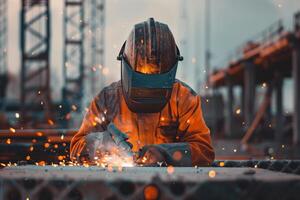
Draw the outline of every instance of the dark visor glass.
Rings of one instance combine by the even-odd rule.
[[[161,74],[145,74],[137,72],[134,71],[124,59],[122,59],[122,78],[124,78],[128,80],[123,80],[123,84],[127,84],[126,88],[130,87],[131,88],[156,89],[171,89],[175,80],[176,73],[177,67],[177,62],[171,69],[171,70],[165,73]]]

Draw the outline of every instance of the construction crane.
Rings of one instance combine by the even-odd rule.
[[[7,0],[0,0],[0,111],[4,109],[5,104],[4,100],[5,100],[6,87],[8,82],[7,71],[7,56],[6,58],[7,50],[7,4]]]
[[[21,80],[20,84],[21,92],[21,118],[23,122],[29,121],[38,123],[37,119],[43,119],[47,121],[51,119],[50,112],[51,105],[50,84],[50,68],[49,63],[50,41],[50,17],[49,4],[50,0],[21,0],[21,25],[20,29],[21,33],[20,35],[21,45]]]

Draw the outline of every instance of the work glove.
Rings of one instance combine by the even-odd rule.
[[[84,154],[88,156],[88,160],[90,161],[94,161],[104,156],[105,155],[112,153],[113,150],[117,149],[117,146],[113,140],[109,132],[107,131],[103,131],[105,132],[97,132],[91,133],[86,136],[86,146],[84,150]]]
[[[128,139],[127,135],[118,130],[111,122],[108,126],[106,131],[102,132],[97,132],[91,133],[86,136],[86,146],[84,150],[84,154],[88,156],[88,161],[93,162],[97,161],[101,163],[120,162],[118,163],[126,162],[130,162],[127,160],[133,159],[133,155],[131,151],[132,145],[127,141]]]
[[[192,166],[191,156],[191,152],[188,143],[166,143],[168,144],[148,145],[143,147],[139,152],[138,159],[137,157],[136,163],[142,166],[170,166],[168,165],[177,166],[186,166],[184,167]]]

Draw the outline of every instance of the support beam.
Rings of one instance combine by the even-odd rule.
[[[97,94],[105,85],[105,72],[104,67],[105,61],[104,57],[105,41],[105,0],[90,0],[90,10],[89,25],[90,27],[89,32],[91,36],[90,43],[90,64],[91,68],[90,71],[91,75],[90,84],[91,95],[93,96]]]
[[[5,103],[6,89],[8,82],[7,62],[7,0],[0,0],[0,111],[5,109]]]
[[[294,88],[294,113],[293,122],[294,120],[293,127],[293,143],[296,145],[300,145],[300,91],[299,93],[300,87],[300,48],[299,46],[295,48],[293,54],[293,68]]]
[[[250,61],[248,61],[244,63],[244,84],[245,106],[244,110],[245,122],[246,128],[247,128],[251,125],[253,118],[254,120],[255,108],[255,97],[256,91],[255,72],[255,65]]]
[[[300,41],[299,37],[295,38],[293,46],[292,63],[292,68],[293,66],[292,73],[294,81],[294,107],[293,126],[293,144],[299,146],[300,144],[300,91],[299,93],[300,87]],[[295,15],[294,20],[294,27],[296,32],[299,33],[300,31],[300,12],[299,12]]]
[[[21,92],[21,117],[22,122],[28,121],[33,122],[41,121],[41,117],[27,109],[27,105],[33,105],[41,107],[43,114],[42,121],[46,121],[51,118],[50,109],[51,105],[50,84],[50,68],[49,63],[50,41],[50,13],[49,4],[50,0],[22,0],[21,11],[21,28],[20,26],[21,33],[20,37],[21,43],[21,54],[22,58],[21,63],[21,80],[20,84]]]
[[[233,134],[233,124],[234,118],[233,111],[234,99],[233,90],[233,86],[232,81],[229,75],[226,75],[227,93],[227,103],[227,114],[225,128],[225,134],[228,136],[232,136]]]
[[[276,123],[275,138],[278,143],[282,142],[283,126],[284,124],[283,109],[282,95],[283,81],[282,76],[280,72],[277,72],[276,75],[276,83],[275,87],[276,91]]]
[[[300,91],[299,93],[300,87],[300,45],[298,42],[295,46],[294,44],[293,55],[293,73],[292,71],[294,82],[294,106],[293,125],[293,144],[296,145],[300,145]]]
[[[82,105],[83,89],[84,67],[84,43],[83,45],[84,37],[84,5],[84,0],[65,0],[64,15],[64,58],[63,69],[64,85],[62,93],[64,104],[70,106],[76,106],[79,112]]]

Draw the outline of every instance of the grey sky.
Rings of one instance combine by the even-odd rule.
[[[119,64],[116,60],[116,56],[122,44],[128,35],[131,29],[134,24],[145,20],[150,17],[154,17],[155,19],[168,24],[173,33],[178,44],[185,59],[184,66],[179,66],[178,78],[182,79],[194,87],[194,69],[196,66],[201,68],[201,73],[204,69],[204,0],[107,0],[106,9],[106,61],[105,66],[109,68],[108,83],[113,81],[119,79]],[[221,66],[228,54],[236,47],[280,18],[284,18],[287,22],[291,22],[293,14],[300,9],[300,0],[211,0],[212,15],[211,50],[213,55],[212,60],[212,66]],[[62,84],[61,78],[62,74],[62,18],[63,0],[52,0],[51,5],[52,23],[51,66],[52,78],[51,83],[55,96],[59,95]],[[20,0],[8,0],[8,20],[9,18],[8,31],[9,38],[8,45],[8,62],[10,74],[19,74],[20,64],[19,39],[19,22]],[[187,21],[182,20],[182,9],[180,9],[181,1],[186,3],[187,17]],[[181,44],[184,36],[187,44],[185,45]],[[204,73],[199,74],[202,80]],[[185,72],[183,77],[182,70]]]

